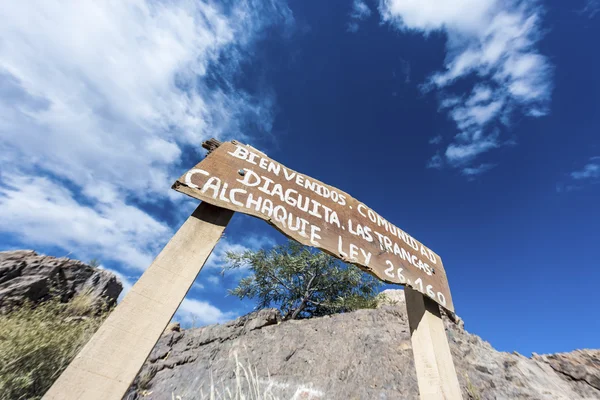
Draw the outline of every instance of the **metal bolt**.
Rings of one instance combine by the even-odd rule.
[[[238,171],[239,175],[244,176],[246,172],[244,171],[246,170],[241,169]]]
[[[435,269],[432,267],[431,266],[432,273],[435,274]]]

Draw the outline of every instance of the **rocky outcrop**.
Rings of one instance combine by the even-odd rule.
[[[600,391],[600,350],[592,350],[586,349],[584,350],[578,350],[568,353],[561,353],[549,355],[541,355],[534,354],[533,359],[544,362],[551,366],[554,370],[562,374],[568,379],[575,381],[580,381],[592,386]]]
[[[207,394],[212,379],[218,389],[235,387],[236,358],[247,368],[251,365],[260,378],[258,382],[279,399],[418,399],[418,391],[403,292],[391,291],[380,308],[305,320],[282,322],[277,310],[263,310],[221,325],[164,333],[125,399],[200,399]],[[499,352],[477,336],[468,333],[462,326],[445,318],[448,338],[465,399],[600,399],[600,390],[596,384],[600,370],[598,352],[586,351],[529,358],[518,354]]]
[[[0,312],[4,312],[29,300],[35,303],[45,300],[54,295],[60,296],[62,302],[67,302],[78,293],[87,292],[92,298],[93,304],[100,306],[104,304],[110,306],[114,305],[122,289],[122,285],[115,275],[105,270],[95,268],[76,260],[39,255],[31,250],[12,251],[0,252]]]

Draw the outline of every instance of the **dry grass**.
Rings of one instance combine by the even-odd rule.
[[[239,360],[236,353],[235,358],[236,365],[235,370],[235,380],[233,385],[225,386],[222,379],[220,383],[215,382],[211,373],[211,379],[209,384],[200,386],[200,400],[279,400],[272,392],[273,384],[270,377],[267,372],[267,380],[261,379],[256,368],[250,365],[245,366]],[[185,400],[184,396],[177,395],[173,393],[172,400]]]
[[[98,328],[107,313],[102,310],[98,316],[97,310],[92,309],[92,300],[87,292],[76,296],[70,303],[61,303],[56,297],[35,306],[29,302],[5,315],[0,315],[0,400],[40,399]]]

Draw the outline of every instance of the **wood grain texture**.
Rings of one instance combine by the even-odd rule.
[[[446,274],[441,258],[437,254],[409,235],[345,192],[285,167],[254,148],[234,141],[220,144],[202,161],[176,181],[172,188],[193,197],[229,209],[263,219],[287,236],[307,245],[318,248],[344,261],[355,265],[385,282],[406,285],[430,297],[453,314],[454,308]],[[311,230],[314,226],[319,239],[311,240]],[[382,196],[386,195],[385,188],[376,188]],[[368,181],[363,184],[368,188]]]
[[[49,400],[120,400],[124,395],[164,330],[168,324],[220,238],[234,211],[217,207],[207,203],[202,203],[185,222],[132,288],[122,301],[111,313],[96,333],[54,384],[43,398]]]
[[[462,400],[462,394],[456,373],[443,323],[438,305],[427,297],[416,291],[406,288],[405,295],[413,351],[420,395],[421,400]]]

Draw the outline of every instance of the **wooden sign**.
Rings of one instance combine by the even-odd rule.
[[[285,167],[252,147],[233,141],[224,143],[215,149],[201,162],[177,180],[173,186],[175,190],[220,207],[254,216],[265,220],[287,236],[301,243],[318,248],[344,261],[355,265],[386,282],[405,285],[429,297],[449,311],[455,312],[444,267],[439,256],[414,238],[385,219],[369,207],[342,191]]]

